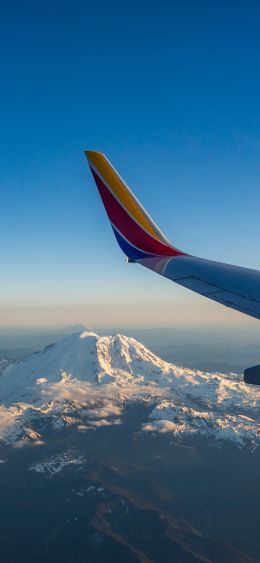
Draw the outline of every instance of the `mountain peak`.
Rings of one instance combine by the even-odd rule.
[[[99,336],[95,333],[91,331],[85,330],[84,331],[80,333],[80,339],[82,339],[90,337],[97,337]]]

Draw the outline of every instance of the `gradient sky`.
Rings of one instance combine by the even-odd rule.
[[[259,268],[260,208],[260,5],[258,1],[131,1],[118,2],[58,1],[32,2],[6,2],[1,9],[0,189],[1,193],[0,222],[1,274],[0,324],[54,324],[84,321],[88,324],[135,324],[148,325],[253,323],[257,322],[195,295],[135,265],[126,265],[125,259],[115,242],[83,154],[85,148],[104,151],[166,235],[179,248],[204,257]]]

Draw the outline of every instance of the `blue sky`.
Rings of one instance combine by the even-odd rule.
[[[63,2],[8,2],[2,7],[1,22],[0,186],[1,194],[0,220],[1,276],[0,312],[3,324],[54,324],[85,321],[94,324],[140,324],[144,325],[254,323],[238,314],[211,303],[136,266],[127,266],[124,257],[116,245],[83,155],[84,148],[104,151],[167,236],[181,249],[201,256],[256,268],[260,267],[259,245],[260,235],[259,209],[260,201],[260,113],[259,106],[260,84],[260,7],[259,2],[156,1],[92,2],[78,0]]]

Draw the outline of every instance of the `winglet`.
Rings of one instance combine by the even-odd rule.
[[[122,179],[105,156],[102,153],[94,151],[84,151],[92,173],[115,235],[119,245],[128,258],[133,261],[143,258],[154,256],[177,256],[186,254],[171,245]]]

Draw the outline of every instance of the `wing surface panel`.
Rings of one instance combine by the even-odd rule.
[[[250,316],[260,319],[260,272],[258,271],[213,261],[206,260],[186,255],[178,257],[164,259],[156,257],[137,260],[140,264],[187,288],[211,299],[221,304],[235,309]]]

